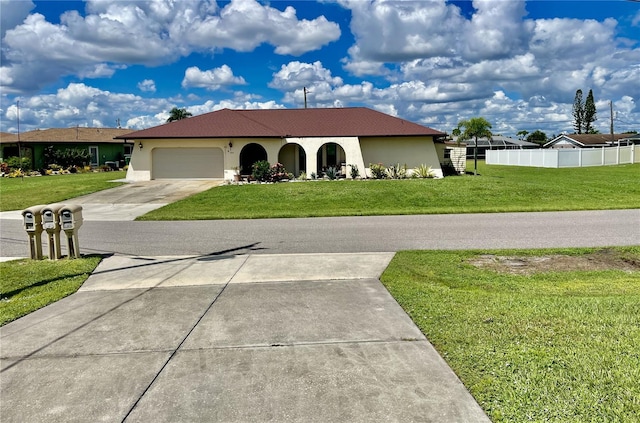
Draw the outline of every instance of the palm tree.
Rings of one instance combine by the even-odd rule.
[[[458,125],[452,132],[452,134],[458,137],[458,141],[463,141],[473,139],[475,140],[474,153],[474,175],[477,175],[477,150],[478,138],[486,138],[491,139],[492,135],[490,129],[492,126],[487,120],[481,117],[475,117],[468,120],[461,120]]]
[[[192,113],[188,112],[185,108],[180,108],[174,107],[169,111],[170,115],[168,119],[167,120],[168,123],[171,122],[184,119],[192,116]]]

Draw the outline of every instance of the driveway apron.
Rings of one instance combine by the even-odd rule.
[[[153,257],[113,256],[105,259],[77,293],[1,328],[0,407],[3,422],[45,421],[170,422],[248,421],[301,422],[369,422],[373,421],[422,422],[486,422],[490,421],[459,380],[379,281],[379,276],[392,258],[392,253],[363,253],[359,254],[227,255]]]

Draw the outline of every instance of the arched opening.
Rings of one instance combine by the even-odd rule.
[[[285,168],[289,172],[293,173],[295,177],[300,176],[301,172],[306,172],[306,154],[303,147],[295,143],[288,143],[281,148],[278,156],[278,160]]]
[[[268,156],[266,150],[260,145],[256,143],[252,143],[243,147],[240,153],[240,171],[242,175],[251,175],[252,171],[252,167],[254,163],[264,160],[266,161]]]
[[[317,153],[317,172],[318,176],[323,175],[327,168],[332,167],[336,168],[339,171],[343,171],[346,164],[346,155],[344,149],[339,145],[335,143],[326,143],[320,147]]]

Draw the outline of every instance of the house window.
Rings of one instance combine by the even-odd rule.
[[[451,149],[447,148],[445,148],[444,153],[444,159],[450,159],[451,153]]]
[[[95,167],[99,166],[99,153],[98,146],[91,146],[89,147],[90,161],[90,166]]]
[[[124,144],[124,155],[130,157],[132,153],[133,149],[133,144]]]

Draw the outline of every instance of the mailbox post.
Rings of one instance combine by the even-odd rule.
[[[42,225],[48,236],[49,258],[53,260],[57,260],[62,256],[61,249],[60,235],[61,229],[59,221],[59,211],[66,205],[62,204],[56,203],[44,207],[41,212],[42,214]]]
[[[44,206],[42,205],[36,205],[24,210],[22,213],[23,217],[24,228],[27,233],[29,238],[30,258],[39,260],[43,258],[42,253],[42,242],[41,235],[43,230],[41,216],[41,211]]]
[[[60,225],[66,236],[69,255],[70,258],[80,258],[78,235],[78,230],[81,226],[83,222],[82,211],[82,207],[79,205],[68,205],[61,208],[59,213],[60,217]]]

